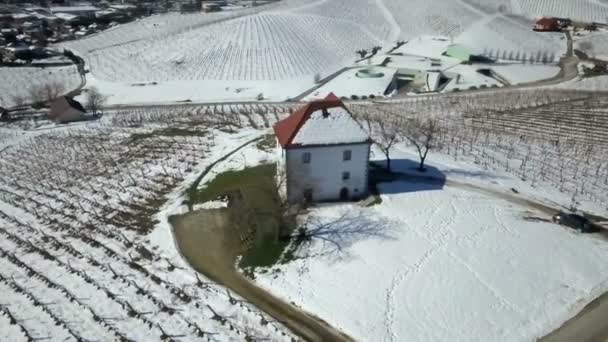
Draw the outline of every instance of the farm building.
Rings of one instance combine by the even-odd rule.
[[[72,98],[65,96],[61,96],[53,101],[50,105],[50,111],[48,115],[49,119],[54,121],[57,123],[66,123],[74,121],[82,120],[86,111],[82,105],[82,104]]]
[[[556,18],[548,18],[547,17],[536,20],[533,30],[535,31],[548,32],[557,32],[561,31],[561,26],[560,21]]]
[[[282,192],[289,202],[345,200],[357,199],[366,195],[368,191],[368,169],[371,141],[369,136],[354,118],[342,102],[332,93],[322,100],[314,101],[297,110],[285,119],[277,123],[274,127],[277,143],[278,162],[277,169]]]

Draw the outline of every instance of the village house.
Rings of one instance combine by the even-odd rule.
[[[535,21],[535,23],[533,29],[534,31],[547,32],[557,32],[561,31],[562,28],[558,19],[559,18],[544,17]]]
[[[50,111],[48,115],[49,119],[58,123],[65,123],[82,120],[86,111],[82,105],[82,104],[72,98],[65,96],[61,96],[51,102],[50,107]]]
[[[312,102],[295,111],[291,115],[274,126],[279,160],[277,167],[277,175],[282,194],[292,203],[304,201],[310,202],[315,201],[350,200],[364,197],[368,191],[368,172],[371,141],[370,137],[353,117],[341,100],[331,93],[325,99]]]

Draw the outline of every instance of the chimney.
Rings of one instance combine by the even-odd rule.
[[[328,118],[330,114],[327,110],[328,109],[324,108],[322,110],[322,114],[323,118]]]

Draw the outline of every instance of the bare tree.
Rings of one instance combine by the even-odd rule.
[[[377,120],[378,132],[374,136],[373,141],[379,148],[385,156],[386,160],[386,168],[390,173],[391,169],[391,164],[390,151],[393,146],[400,141],[399,138],[399,131],[398,124],[394,119],[398,116],[387,113]]]
[[[438,147],[437,135],[439,134],[440,128],[436,119],[434,118],[428,118],[424,119],[420,118],[409,119],[406,124],[402,126],[402,135],[416,148],[419,155],[420,161],[418,169],[421,171],[425,171],[425,161],[430,150]]]
[[[64,93],[65,89],[64,85],[58,82],[50,82],[42,85],[38,85],[30,87],[29,92],[31,101],[35,103],[48,103],[52,101],[60,96]]]
[[[88,90],[87,95],[86,104],[86,108],[94,114],[98,114],[98,112],[103,113],[103,108],[107,101],[107,96],[103,95],[96,87],[92,87]]]

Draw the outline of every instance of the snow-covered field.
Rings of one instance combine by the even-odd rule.
[[[542,216],[504,200],[457,187],[401,181],[380,186],[383,203],[370,208],[361,208],[355,205],[328,205],[315,208],[307,220],[312,228],[323,227],[327,240],[315,240],[300,252],[301,259],[256,274],[256,281],[272,291],[327,320],[358,340],[404,341],[456,340],[463,341],[532,341],[547,334],[608,288],[608,267],[603,261],[608,255],[608,245],[595,237],[579,235],[567,229],[548,223],[525,221],[524,216]],[[447,164],[436,162],[432,165],[452,179],[460,179],[508,192],[509,187],[521,185],[519,180],[485,171],[480,168],[444,158]],[[416,159],[410,148],[394,154],[397,169],[409,172]],[[432,156],[435,161],[444,159]]]
[[[215,81],[211,82],[205,81],[171,81],[152,83],[143,83],[135,84],[110,82],[89,78],[87,87],[95,86],[107,96],[107,104],[111,105],[128,104],[147,104],[190,101],[195,102],[215,102],[258,101],[263,102],[264,100],[285,101],[293,96],[304,92],[314,85],[314,77],[304,77],[282,82],[279,88],[273,81]],[[83,100],[86,96],[82,95],[77,98]]]
[[[597,77],[583,78],[575,79],[571,81],[561,84],[557,87],[565,89],[572,89],[594,91],[608,91],[608,76],[599,76]]]
[[[31,102],[30,95],[30,90],[32,87],[41,86],[54,83],[61,84],[66,92],[73,90],[79,86],[81,82],[81,78],[77,70],[76,66],[68,66],[64,67],[51,67],[47,68],[31,67],[0,67],[0,106],[8,107],[13,106],[21,102],[27,103]]]
[[[538,64],[522,66],[521,64],[507,64],[505,65],[495,65],[491,66],[491,69],[501,76],[508,80],[510,84],[516,84],[532,82],[537,80],[550,78],[555,76],[559,73],[560,67],[553,65],[546,65]]]

